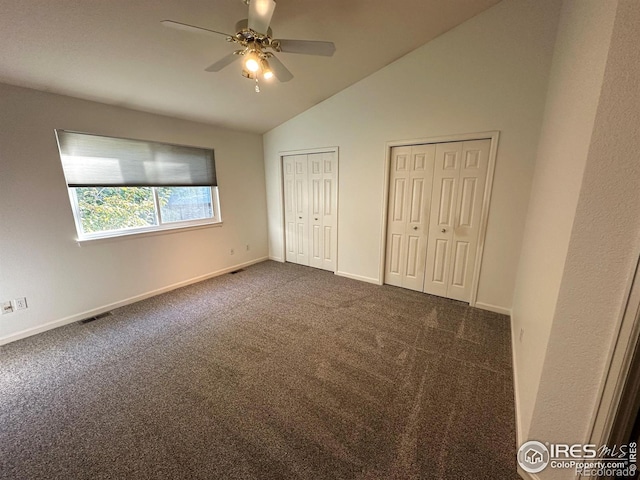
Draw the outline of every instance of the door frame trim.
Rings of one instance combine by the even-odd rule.
[[[392,158],[391,151],[393,147],[426,144],[469,141],[486,139],[490,140],[490,147],[486,180],[482,206],[475,265],[473,272],[469,305],[475,308],[477,297],[488,219],[499,137],[500,132],[497,130],[483,132],[460,134],[404,140],[389,141],[385,142],[385,171],[383,189],[384,195],[381,228],[381,242],[379,272],[379,285],[384,284],[386,256],[387,222],[389,203],[389,186],[391,162]]]
[[[604,376],[600,387],[599,398],[592,415],[590,430],[589,443],[595,443],[599,445],[609,444],[620,432],[616,430],[618,416],[630,413],[624,410],[622,403],[626,385],[635,366],[636,373],[638,358],[633,356],[640,347],[640,258],[638,258],[633,274],[630,279],[625,294],[625,305],[618,321],[617,332],[611,347]]]
[[[336,226],[334,234],[336,249],[336,261],[334,274],[339,271],[338,267],[339,255],[338,241],[339,219],[339,199],[340,195],[339,188],[339,173],[340,169],[339,154],[339,146],[325,147],[293,150],[281,151],[278,152],[279,162],[278,161],[280,187],[279,192],[280,196],[281,218],[282,218],[281,225],[282,247],[280,251],[282,263],[286,263],[286,231],[285,208],[284,179],[283,172],[284,174],[283,162],[285,156],[300,155],[306,155],[318,153],[327,153],[331,152],[335,154],[336,158]]]

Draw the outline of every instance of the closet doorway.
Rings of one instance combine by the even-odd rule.
[[[337,261],[338,153],[336,148],[305,151],[281,155],[282,162],[285,230],[285,261],[336,272]]]
[[[388,180],[384,275],[384,283],[475,304],[493,173],[497,140],[497,131],[460,138],[450,137],[445,139],[416,141],[409,144],[389,145]]]

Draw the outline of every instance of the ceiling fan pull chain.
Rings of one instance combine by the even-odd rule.
[[[260,93],[260,90],[258,77],[256,74],[255,80],[256,84],[255,87],[255,91],[256,93]]]

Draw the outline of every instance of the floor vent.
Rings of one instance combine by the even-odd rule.
[[[230,274],[236,274],[244,271],[244,269],[240,268],[242,269],[240,269],[230,272]]]
[[[77,323],[84,324],[89,323],[99,319],[107,317],[111,315],[111,312],[107,312],[91,317],[81,320]]]

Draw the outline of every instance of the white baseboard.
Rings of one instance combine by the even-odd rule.
[[[507,308],[481,302],[476,302],[474,307],[478,308],[496,313],[497,313],[509,316],[511,315],[511,310]]]
[[[525,441],[523,435],[522,420],[520,414],[519,380],[519,371],[517,365],[516,348],[517,336],[514,330],[514,322],[511,314],[509,315],[510,319],[511,341],[513,375],[514,402],[515,414],[516,445],[516,449],[514,452],[514,457],[517,456],[517,452],[520,447]],[[537,475],[526,472],[517,464],[517,472],[522,479],[535,480],[540,480]]]
[[[338,277],[339,276],[356,280],[374,284],[378,285],[382,285],[382,284],[378,278],[367,277],[348,273],[340,271],[336,271],[335,273]]]
[[[517,449],[525,441],[523,437],[521,415],[520,417],[519,381],[516,351],[516,344],[518,336],[514,330],[514,321],[510,317],[511,341],[513,376],[514,400],[515,407],[516,437]]]
[[[0,346],[62,326],[101,314],[114,309],[146,299],[173,290],[196,283],[228,273],[238,269],[246,267],[268,260],[268,256],[256,259],[219,270],[211,273],[196,277],[138,295],[116,302],[70,316],[35,327],[24,330],[4,337],[0,337]]]
[[[283,263],[286,261],[280,257],[276,257],[276,256],[269,255],[268,259],[274,261],[281,262],[279,263]]]

